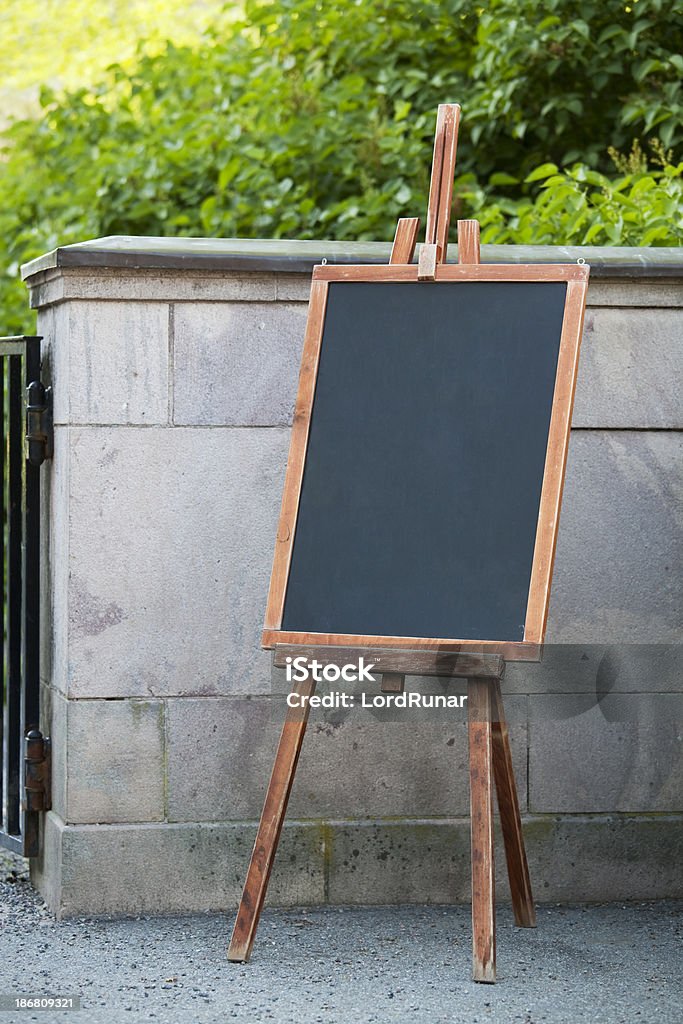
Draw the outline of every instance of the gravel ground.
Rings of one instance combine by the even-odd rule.
[[[679,1024],[683,1019],[682,957],[683,903],[666,902],[607,906],[541,906],[537,930],[515,930],[509,908],[502,907],[498,916],[498,983],[494,986],[471,983],[469,907],[331,908],[265,911],[250,965],[228,964],[225,955],[232,919],[221,915],[130,919],[80,918],[56,924],[28,882],[24,862],[0,852],[0,996],[20,994],[80,996],[82,1007],[75,1020],[96,1024],[143,1022],[204,1024],[235,1019],[253,1024],[275,1020],[279,1024],[390,1024],[394,1022],[491,1024]],[[23,1010],[0,1014],[0,1020],[49,1022],[69,1020],[69,1012]]]

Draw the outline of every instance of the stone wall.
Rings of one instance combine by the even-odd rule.
[[[33,877],[58,915],[234,909],[239,897],[277,739],[278,722],[270,707],[271,657],[259,645],[306,313],[311,265],[321,258],[384,261],[384,246],[345,249],[313,243],[245,243],[114,239],[58,250],[25,268],[54,391],[55,456],[45,474],[43,693],[45,724],[54,745],[54,799]],[[604,900],[683,895],[680,867],[683,815],[681,626],[683,501],[682,402],[683,261],[671,255],[603,250],[586,254],[593,263],[545,658],[541,665],[510,665],[504,683],[533,880],[539,900]],[[465,719],[402,723],[352,716],[340,721],[315,720],[309,730],[270,891],[270,901],[288,904],[467,900],[469,881],[467,743]],[[578,255],[566,250],[483,249],[483,260],[567,260]]]

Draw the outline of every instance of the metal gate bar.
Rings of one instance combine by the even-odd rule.
[[[0,706],[2,745],[0,768],[2,811],[0,822],[0,844],[26,856],[37,856],[39,811],[24,802],[24,739],[39,729],[39,603],[40,482],[38,469],[45,453],[33,450],[28,458],[26,429],[27,387],[35,382],[44,394],[40,379],[40,339],[36,337],[0,338],[0,417],[2,448],[0,455],[2,498],[2,604],[3,650],[1,662],[2,698]]]

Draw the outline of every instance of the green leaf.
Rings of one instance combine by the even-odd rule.
[[[543,179],[555,174],[558,172],[558,167],[553,163],[545,163],[538,167],[525,177],[524,182],[529,183]]]
[[[597,39],[597,46],[600,47],[606,42],[614,38],[619,35],[624,35],[624,30],[621,25],[613,24],[602,30]]]
[[[577,33],[587,40],[590,39],[590,27],[583,19],[575,19],[570,23],[570,27]]]
[[[659,132],[659,136],[662,143],[665,148],[670,147],[673,141],[676,130],[679,126],[672,118],[661,126]]]
[[[584,236],[581,244],[586,245],[592,244],[597,237],[603,232],[603,225],[599,220],[598,222],[593,223],[586,232]]]
[[[664,66],[660,60],[652,58],[649,58],[639,63],[636,67],[634,73],[635,80],[640,83],[640,82],[654,71],[660,71]]]
[[[655,241],[659,241],[666,244],[675,245],[676,243],[672,236],[670,228],[666,226],[658,226],[648,229],[640,240],[640,244],[644,246],[650,245]]]
[[[403,100],[400,100],[396,102],[394,110],[394,121],[399,122],[404,121],[408,116],[411,110],[412,106],[411,102]]]
[[[519,179],[511,175],[504,172],[496,172],[489,177],[489,184],[492,186],[502,186],[515,185],[519,184]]]

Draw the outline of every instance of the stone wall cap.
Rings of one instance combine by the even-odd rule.
[[[259,239],[109,236],[59,247],[23,265],[21,271],[23,279],[29,281],[36,274],[55,268],[105,268],[185,270],[216,272],[272,272],[310,274],[312,267],[325,259],[330,263],[387,263],[389,258],[390,242],[349,242]],[[482,263],[567,263],[582,257],[590,264],[593,277],[683,277],[683,248],[647,247],[614,247],[526,245],[481,245]],[[450,262],[457,260],[457,246],[451,245],[449,249]]]

